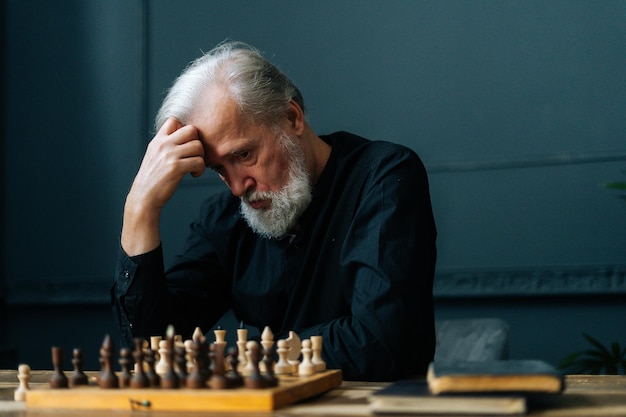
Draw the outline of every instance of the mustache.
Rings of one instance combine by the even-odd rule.
[[[249,204],[252,202],[260,200],[272,200],[276,198],[282,194],[286,194],[284,190],[274,191],[257,191],[253,190],[246,193],[240,198],[243,203]]]

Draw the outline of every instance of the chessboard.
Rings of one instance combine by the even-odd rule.
[[[52,389],[46,386],[32,388],[25,394],[26,409],[79,409],[102,410],[130,410],[186,412],[195,411],[253,411],[257,412],[274,410],[321,394],[339,386],[342,381],[341,370],[325,370],[309,376],[278,375],[279,382],[276,387],[259,389],[240,388],[226,389],[190,389],[186,388],[172,389],[149,388],[143,389],[124,388],[114,389],[103,389],[94,384],[64,389]]]
[[[81,409],[104,410],[185,411],[269,411],[316,396],[339,386],[342,382],[341,370],[327,369],[321,355],[322,338],[316,335],[302,341],[293,331],[288,337],[274,344],[273,335],[268,327],[263,332],[260,343],[246,340],[246,333],[239,329],[237,346],[226,349],[225,334],[221,329],[215,330],[216,340],[210,344],[198,328],[193,338],[184,342],[175,335],[174,329],[170,325],[165,338],[153,337],[149,342],[136,338],[134,351],[123,347],[118,353],[110,336],[106,335],[100,350],[101,370],[90,375],[82,370],[83,350],[75,347],[72,356],[73,372],[68,376],[63,365],[64,358],[63,347],[53,346],[51,350],[53,367],[48,385],[29,386],[30,368],[27,364],[21,364],[18,370],[19,387],[15,393],[16,401],[25,401],[26,409]]]

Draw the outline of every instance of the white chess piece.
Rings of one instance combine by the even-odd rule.
[[[254,364],[251,359],[250,356],[250,348],[255,345],[257,345],[257,341],[251,340],[246,343],[246,359],[247,361],[245,366],[243,367],[241,372],[244,377],[250,376],[254,371]]]
[[[215,343],[218,344],[222,344],[225,346],[227,343],[225,339],[226,334],[226,330],[219,328],[218,328],[214,330],[215,339]]]
[[[287,360],[292,366],[292,373],[298,373],[299,358],[301,353],[301,339],[294,331],[290,331],[289,336],[286,340],[289,349],[288,354]]]
[[[274,335],[269,326],[265,326],[265,327],[261,335],[261,342],[260,342],[263,347],[263,354],[271,354],[271,350],[274,345]],[[265,367],[265,363],[263,361],[259,364],[261,372],[265,372],[266,371]]]
[[[316,335],[318,336],[311,336],[310,340],[311,340],[312,357],[312,361],[316,368],[316,371],[322,371],[326,369],[326,364],[321,355],[323,342],[322,340],[322,336]]]
[[[278,360],[274,367],[274,373],[277,375],[291,374],[293,371],[293,367],[288,361],[288,356],[289,348],[286,340],[282,339],[277,341],[277,348]]]
[[[316,368],[311,359],[312,359],[311,340],[309,339],[304,339],[302,342],[302,346],[301,350],[302,354],[302,360],[298,367],[298,375],[303,376],[308,376],[313,374],[316,372]]]
[[[25,401],[26,392],[29,390],[30,373],[31,369],[29,365],[25,364],[18,365],[18,377],[20,384],[14,393],[14,401]]]
[[[167,340],[159,340],[159,347],[158,351],[160,358],[158,362],[155,367],[155,372],[161,377],[167,373],[169,369],[168,364],[166,360],[167,354]]]
[[[248,362],[246,353],[247,335],[247,329],[243,328],[237,328],[237,340],[236,344],[238,349],[238,371],[241,373],[246,366]]]

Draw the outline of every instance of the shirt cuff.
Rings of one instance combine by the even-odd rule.
[[[154,277],[162,276],[164,269],[162,246],[160,245],[153,250],[143,254],[129,257],[120,246],[116,271],[115,292],[118,297],[122,295],[150,292],[154,287]]]

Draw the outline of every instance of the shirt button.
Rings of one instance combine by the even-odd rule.
[[[124,271],[124,277],[127,279],[131,278],[130,277],[130,275],[129,271]]]

